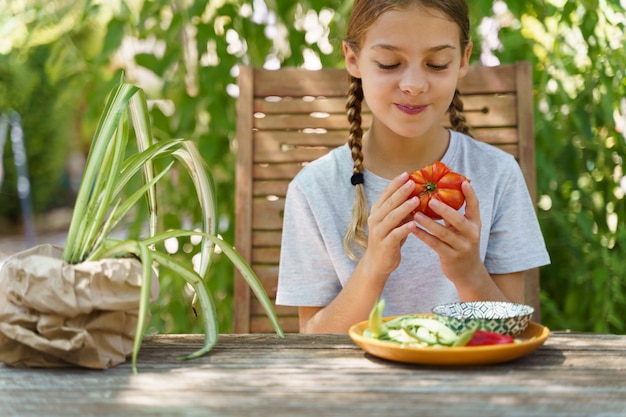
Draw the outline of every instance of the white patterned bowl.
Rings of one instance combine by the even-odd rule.
[[[440,305],[433,308],[434,317],[458,333],[464,330],[476,328],[497,333],[509,335],[515,337],[524,331],[530,322],[535,309],[528,305],[508,302],[490,301],[480,301],[478,302],[463,302]]]

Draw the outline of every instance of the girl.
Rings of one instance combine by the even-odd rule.
[[[549,263],[549,259],[529,194],[517,162],[505,152],[471,138],[461,112],[462,104],[456,88],[458,80],[467,73],[472,46],[469,37],[469,16],[465,0],[355,0],[343,49],[346,67],[351,79],[347,108],[350,130],[348,143],[305,167],[290,184],[286,200],[277,304],[299,306],[300,332],[319,333],[346,332],[352,324],[366,319],[376,300],[383,297],[386,301],[385,315],[429,313],[435,305],[456,301],[495,300],[523,301],[523,271]],[[462,190],[466,199],[465,208],[458,211],[436,201],[430,202],[430,208],[444,219],[438,222],[419,213],[411,215],[419,203],[418,197],[408,198],[415,185],[407,174],[439,160],[472,181],[463,183]],[[360,125],[360,108],[365,98],[374,116],[370,128],[364,135]],[[449,109],[453,131],[442,127],[439,121]]]

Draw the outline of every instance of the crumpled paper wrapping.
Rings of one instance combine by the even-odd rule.
[[[72,265],[61,260],[63,249],[50,245],[41,245],[11,256],[5,261],[0,272],[0,362],[17,367],[54,367],[77,366],[99,369],[105,369],[123,363],[131,353],[137,324],[142,280],[142,267],[140,262],[135,258],[109,259]],[[159,291],[158,280],[155,273],[152,280],[151,299],[156,300]]]

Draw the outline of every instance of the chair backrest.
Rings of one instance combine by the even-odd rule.
[[[276,294],[284,201],[288,183],[305,164],[327,153],[330,149],[346,143],[348,124],[345,112],[345,100],[348,83],[347,72],[342,69],[328,69],[313,71],[291,68],[268,70],[242,66],[239,77],[239,88],[237,132],[238,145],[236,175],[236,229],[235,244],[237,249],[252,267],[272,300]],[[535,167],[532,78],[531,67],[528,61],[494,67],[472,66],[458,87],[465,107],[464,113],[477,139],[497,146],[514,155],[520,164],[532,197],[535,202]],[[273,330],[262,309],[240,275],[236,272],[234,300],[234,331],[238,333],[261,333]],[[525,303],[535,306],[536,311],[535,320],[539,320],[539,274],[536,268],[525,276]],[[276,311],[285,332],[299,332],[297,308],[276,306]],[[372,120],[364,104],[363,127],[367,127]]]

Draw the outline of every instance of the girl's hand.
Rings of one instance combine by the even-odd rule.
[[[470,183],[466,180],[461,186],[466,199],[465,215],[441,202],[432,199],[429,205],[431,209],[443,218],[443,225],[418,212],[413,219],[426,230],[419,228],[414,234],[439,255],[443,273],[458,287],[464,287],[471,286],[471,281],[476,277],[489,277],[480,257],[480,238],[481,224],[478,199]]]
[[[416,232],[418,228],[410,214],[419,204],[419,197],[408,199],[415,186],[414,182],[409,179],[409,175],[405,172],[392,180],[372,207],[368,220],[368,246],[361,260],[368,270],[382,276],[385,278],[399,266],[401,257],[400,250],[408,235]]]
[[[406,172],[391,181],[371,209],[368,219],[368,238],[367,247],[348,282],[334,299],[324,307],[299,307],[300,331],[304,333],[345,333],[353,323],[367,319],[374,303],[380,298],[390,273],[398,267],[401,257],[400,250],[408,235],[415,232],[418,228],[410,213],[416,209],[420,198],[409,198],[415,185]]]

